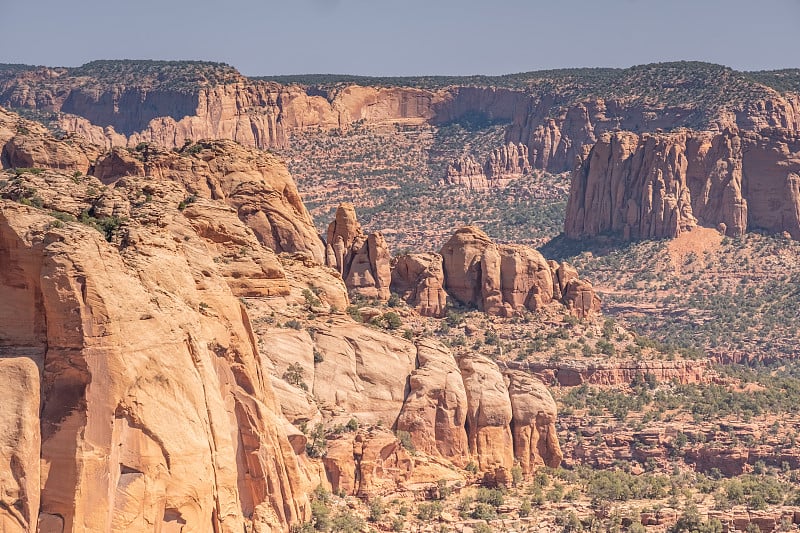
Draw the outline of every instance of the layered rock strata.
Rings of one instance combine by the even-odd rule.
[[[672,238],[697,225],[719,228],[725,235],[738,236],[749,230],[758,229],[773,232],[787,232],[795,239],[800,238],[800,136],[779,128],[758,133],[730,130],[718,134],[688,131],[666,134],[637,134],[626,132],[602,135],[573,175],[564,228],[566,236],[575,239],[605,234],[613,234],[624,239]]]
[[[505,187],[512,180],[527,174],[531,171],[527,146],[521,143],[509,143],[493,150],[482,165],[477,162],[473,156],[468,155],[451,162],[447,170],[447,182],[456,185],[461,185],[473,190],[483,190],[493,187]]]
[[[375,87],[353,84],[333,88],[295,85],[248,79],[229,68],[223,83],[214,84],[201,80],[179,91],[152,80],[111,82],[71,73],[70,69],[54,69],[41,67],[0,76],[0,105],[61,113],[60,128],[79,133],[101,146],[133,146],[146,141],[170,148],[182,146],[186,139],[214,138],[235,140],[245,145],[265,148],[286,146],[294,133],[309,129],[346,128],[356,120],[376,125],[385,122],[447,124],[472,115],[507,124],[506,141],[526,145],[531,166],[555,172],[571,171],[576,157],[584,157],[587,149],[604,134],[618,130],[642,132],[690,127],[719,131],[733,127],[754,131],[772,127],[800,131],[800,96],[792,92],[780,92],[759,83],[754,94],[741,102],[715,108],[691,94],[683,94],[681,102],[652,102],[638,94],[617,98],[580,87],[585,79],[558,89],[564,80],[557,74],[551,80],[532,78],[525,87],[514,89],[485,86],[450,86],[432,90],[409,87]],[[646,66],[674,79],[687,77],[699,85],[708,84],[711,70],[727,79],[739,74],[715,65],[696,66],[676,64]],[[641,67],[627,68],[627,83],[640,74]],[[573,94],[575,89],[588,93],[585,97]]]

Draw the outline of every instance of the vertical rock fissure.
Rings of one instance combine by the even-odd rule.
[[[194,368],[202,388],[203,399],[209,426],[208,442],[210,457],[212,464],[213,481],[214,509],[212,512],[212,523],[215,533],[219,533],[219,519],[221,511],[219,496],[219,487],[217,473],[218,470],[216,462],[216,433],[215,426],[208,399],[208,392],[202,370],[202,363],[193,338],[191,334],[187,332],[185,342],[193,363]]]

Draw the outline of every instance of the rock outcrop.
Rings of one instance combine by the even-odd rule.
[[[509,143],[493,150],[482,165],[477,162],[473,156],[468,155],[451,162],[447,170],[447,183],[465,186],[470,189],[483,190],[493,187],[505,187],[513,180],[531,172],[527,146],[521,143]]]
[[[41,124],[20,118],[19,116],[0,108],[0,159],[3,167],[26,168],[57,169],[84,174],[90,170],[90,164],[100,153],[99,148],[86,142],[80,135],[69,135],[60,140],[53,137]]]
[[[486,190],[489,186],[488,180],[483,165],[477,161],[473,155],[465,155],[451,162],[448,166],[446,173],[446,181],[451,184],[463,186],[469,189],[478,190]]]
[[[569,266],[565,265],[550,264],[534,249],[519,245],[497,245],[477,227],[467,226],[456,231],[440,251],[443,258],[446,290],[458,301],[466,305],[472,305],[489,314],[508,317],[527,310],[536,311],[556,301],[565,304],[570,312],[580,317],[599,311],[600,302],[589,283],[568,275]]]
[[[536,377],[513,370],[504,371],[490,359],[477,355],[463,356],[457,360],[446,346],[431,339],[420,339],[416,345],[359,324],[342,319],[316,329],[312,339],[306,332],[275,328],[259,336],[265,353],[273,364],[272,376],[282,376],[291,367],[301,366],[302,379],[290,384],[274,379],[274,388],[286,415],[298,425],[320,421],[320,408],[330,423],[344,425],[354,418],[363,425],[377,424],[407,433],[413,447],[425,456],[461,467],[473,460],[491,483],[507,483],[515,457],[529,474],[538,465],[557,465],[562,457],[555,433],[555,404],[544,386]],[[406,464],[395,438],[361,434],[334,435],[329,441],[325,464],[330,483],[350,494],[364,495],[374,489],[381,491],[422,475],[413,465],[399,467],[396,463]],[[360,457],[377,444],[392,453],[377,454],[396,466],[378,467],[379,473],[366,485],[360,471],[366,465]]]
[[[450,460],[458,466],[465,467],[470,455],[465,427],[468,405],[467,397],[460,370],[451,352],[438,342],[424,339],[417,342],[417,368],[409,375],[409,390],[397,421],[397,430],[407,431],[416,449],[432,455],[440,455]]]
[[[467,409],[465,426],[469,448],[480,470],[485,473],[488,483],[506,484],[511,480],[510,472],[514,462],[513,436],[510,429],[513,416],[511,401],[503,376],[496,364],[486,357],[478,355],[468,355],[460,357],[458,362],[467,398]]]
[[[546,465],[553,468],[559,466],[563,458],[555,428],[557,411],[555,402],[549,392],[541,381],[525,372],[508,370],[505,374],[512,410],[512,434],[515,457],[525,473],[530,473],[538,465]]]
[[[0,484],[3,488],[0,498],[0,529],[5,532],[24,533],[37,531],[40,494],[40,460],[41,438],[39,418],[40,396],[40,377],[36,362],[30,358],[22,357],[0,358],[0,374],[3,380],[3,386],[0,390],[0,471]]]
[[[319,263],[324,263],[324,246],[304,205],[294,182],[283,163],[269,153],[247,148],[230,141],[214,141],[184,146],[182,152],[167,151],[147,145],[135,150],[115,150],[97,160],[94,174],[105,184],[112,184],[118,178],[142,173],[156,179],[177,182],[187,190],[187,197],[183,201],[186,206],[197,197],[220,200],[236,209],[240,219],[252,229],[263,244],[276,252],[303,252],[309,254]]]
[[[107,531],[183,527],[199,530],[240,531],[246,522],[256,531],[280,531],[290,522],[308,518],[307,482],[301,474],[300,462],[283,429],[269,382],[263,380],[253,338],[239,302],[212,260],[211,243],[192,229],[175,203],[184,195],[173,184],[150,184],[152,199],[141,206],[123,203],[123,198],[135,198],[142,184],[130,178],[104,193],[118,215],[127,214],[124,224],[104,234],[81,223],[57,221],[45,211],[0,199],[0,317],[3,321],[0,345],[4,353],[4,383],[18,388],[5,388],[1,419],[18,415],[25,425],[16,438],[20,467],[10,469],[18,475],[29,470],[31,477],[15,490],[14,509],[21,510],[14,520],[35,530],[36,519],[49,531],[103,530]],[[28,453],[42,458],[41,489],[32,487],[35,474]],[[41,446],[28,418],[34,412],[41,431]],[[41,404],[29,405],[15,400],[24,396],[29,403],[41,388]],[[42,371],[21,373],[27,360]],[[240,222],[231,211],[225,217],[231,227]],[[104,202],[100,199],[95,202],[99,214]]]
[[[774,232],[788,232],[796,239],[800,238],[800,135],[776,129],[758,133],[729,130],[719,134],[685,131],[667,134],[636,134],[625,132],[603,135],[574,172],[565,222],[565,234],[572,239],[613,233],[623,239],[672,238],[698,224],[718,228],[728,236],[738,236],[752,228]]]
[[[446,314],[447,294],[444,288],[444,275],[442,258],[439,254],[431,253],[420,253],[416,254],[406,254],[393,258],[391,271],[392,277],[391,290],[399,295],[421,315],[440,318]]]
[[[368,432],[346,433],[328,441],[327,453],[323,460],[333,491],[339,493],[362,496],[373,496],[395,491],[398,487],[410,479],[414,468],[414,461],[391,431],[378,429]]]
[[[512,369],[521,370],[536,376],[545,383],[556,384],[567,387],[578,386],[584,384],[618,387],[629,384],[638,379],[650,379],[659,383],[676,382],[682,384],[709,384],[715,376],[708,361],[682,360],[671,361],[661,360],[645,361],[625,360],[604,362],[600,361],[589,362],[576,360],[553,363],[542,361],[521,362],[517,361],[509,361],[505,364]]]
[[[365,297],[385,300],[389,299],[391,282],[390,255],[387,244],[381,233],[364,234],[356,218],[355,210],[352,204],[343,204],[338,207],[334,221],[330,223],[327,233],[326,262],[329,266],[339,271],[348,289]]]

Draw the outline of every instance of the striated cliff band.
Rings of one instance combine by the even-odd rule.
[[[0,105],[27,110],[42,119],[55,121],[61,129],[82,134],[103,146],[133,146],[146,141],[170,148],[183,146],[186,139],[229,139],[260,148],[285,147],[295,133],[309,129],[348,128],[353,122],[378,123],[446,124],[455,121],[506,124],[506,142],[523,143],[531,166],[557,172],[571,170],[575,160],[604,133],[617,130],[644,132],[685,127],[720,132],[732,127],[752,131],[773,127],[800,130],[800,87],[798,71],[741,73],[719,65],[691,62],[653,64],[621,69],[578,69],[535,72],[493,77],[372,78],[348,76],[310,76],[246,78],[227,65],[201,62],[95,61],[77,68],[53,68],[0,64]]]
[[[565,236],[576,238],[606,234],[614,234],[626,240],[672,238],[697,225],[713,227],[730,236],[739,236],[750,230],[761,230],[773,233],[787,232],[795,239],[800,239],[800,135],[785,129],[765,129],[758,132],[727,130],[721,133],[687,131],[638,135],[628,132],[603,134],[574,172],[564,227]]]

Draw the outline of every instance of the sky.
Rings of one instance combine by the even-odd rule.
[[[94,59],[126,59],[205,60],[226,62],[247,76],[311,73],[359,74],[376,76],[501,74],[544,69],[579,67],[623,67],[660,61],[695,60],[719,63],[741,70],[800,68],[800,0],[437,0],[284,0],[277,2],[270,0],[79,0],[0,0],[0,63],[19,63],[54,66],[77,66]]]

